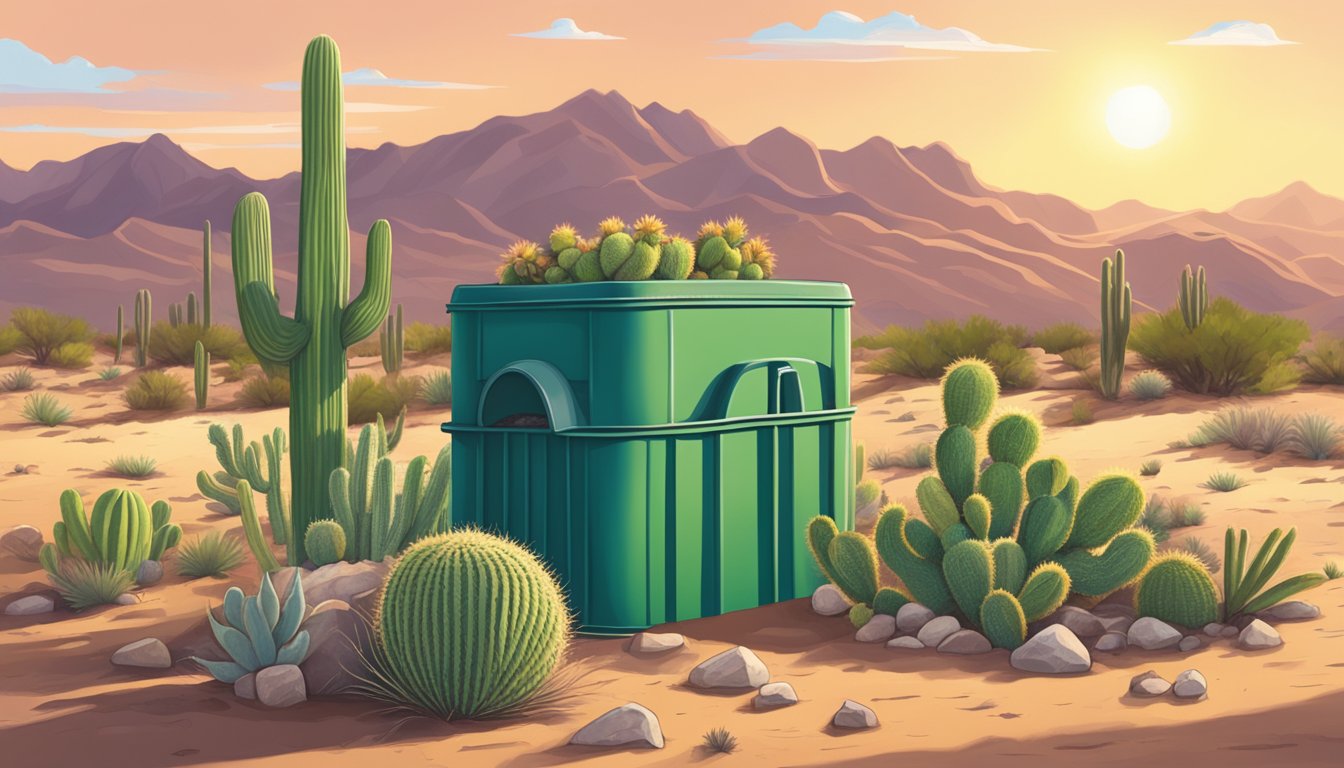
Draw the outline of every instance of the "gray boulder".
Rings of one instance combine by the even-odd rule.
[[[1128,646],[1127,636],[1122,632],[1111,631],[1101,636],[1096,642],[1093,647],[1095,651],[1111,653],[1118,653],[1124,651]]]
[[[897,627],[900,632],[909,633],[916,633],[936,617],[933,611],[918,603],[907,603],[899,608],[896,617]]]
[[[1320,617],[1321,613],[1320,609],[1316,606],[1307,602],[1295,600],[1279,603],[1261,612],[1257,615],[1264,619],[1274,621],[1299,621],[1315,619]]]
[[[876,727],[879,723],[876,714],[869,708],[855,701],[846,699],[834,715],[832,722],[835,727],[850,729],[864,729]]]
[[[254,700],[257,698],[256,689],[256,673],[248,673],[234,682],[234,692],[237,697],[248,700]]]
[[[661,749],[664,745],[664,739],[657,716],[651,711],[639,704],[632,702],[608,711],[579,730],[570,740],[570,744],[590,746],[611,746],[640,745]]]
[[[690,673],[689,682],[692,686],[700,688],[757,688],[769,682],[770,676],[766,666],[753,651],[742,646],[737,646],[720,653],[697,665]]]
[[[160,561],[154,560],[145,560],[139,567],[135,575],[135,580],[138,585],[142,587],[152,586],[162,580],[164,573],[163,565]]]
[[[1127,637],[1129,644],[1147,650],[1158,650],[1176,647],[1181,642],[1182,634],[1173,627],[1162,621],[1152,617],[1144,617],[1135,621],[1128,630]]]
[[[927,647],[915,637],[907,636],[899,636],[887,642],[886,647],[896,649],[900,649],[921,650]]]
[[[1051,617],[1047,621],[1065,626],[1077,636],[1081,638],[1099,637],[1106,632],[1107,628],[1101,619],[1087,610],[1073,606],[1063,606]],[[1117,617],[1124,621],[1123,617]]]
[[[0,550],[4,550],[19,559],[28,562],[38,562],[38,556],[43,544],[43,535],[40,530],[30,525],[18,525],[6,531],[0,538]]]
[[[895,617],[883,614],[875,614],[867,623],[856,632],[855,639],[860,642],[874,643],[879,642],[884,642],[892,637],[896,631],[896,622]]]
[[[1055,624],[1042,630],[1012,652],[1010,662],[1013,667],[1022,671],[1043,674],[1074,674],[1088,671],[1091,666],[1091,659],[1085,646],[1066,626]]]
[[[1220,637],[1225,625],[1217,622],[1212,622],[1203,626],[1202,631],[1206,636],[1214,638]]]
[[[306,688],[302,671],[297,665],[275,665],[260,670],[256,673],[255,684],[257,699],[266,706],[280,708],[291,706],[306,701]]]
[[[362,617],[347,604],[339,600],[328,600],[318,605],[304,622],[303,627],[310,635],[309,655],[299,664],[308,696],[322,696],[337,695],[360,683],[360,677],[367,677],[365,659],[372,658],[372,629]]]
[[[950,635],[937,646],[938,653],[961,655],[971,655],[987,653],[993,649],[989,640],[981,633],[968,629],[962,629]]]
[[[824,616],[834,616],[847,613],[852,605],[839,588],[832,584],[828,583],[822,585],[815,590],[811,599],[812,609],[818,614]]]
[[[1283,644],[1282,636],[1271,626],[1260,619],[1255,619],[1242,630],[1238,638],[1238,647],[1244,650],[1263,650],[1277,647]]]
[[[117,605],[126,606],[136,605],[139,603],[139,599],[135,594],[129,593],[123,593],[116,598],[113,602]]]
[[[962,628],[955,617],[949,616],[940,616],[929,621],[918,631],[917,637],[926,647],[935,648],[951,635]]]
[[[1177,677],[1173,686],[1173,693],[1177,698],[1187,700],[1200,700],[1206,697],[1208,688],[1206,678],[1197,670],[1191,669],[1181,672]]]
[[[753,701],[754,709],[773,709],[798,703],[798,697],[793,687],[788,682],[773,682],[762,686]]]
[[[15,600],[7,605],[4,614],[14,616],[25,616],[49,613],[55,610],[55,600],[45,595],[29,595]]]
[[[169,650],[163,642],[155,638],[146,638],[123,646],[113,653],[110,663],[120,666],[160,669],[166,669],[172,667],[172,660]]]
[[[679,633],[656,633],[642,632],[637,634],[632,638],[629,650],[633,653],[661,653],[685,647],[685,638]]]
[[[1172,684],[1161,677],[1154,671],[1150,670],[1132,678],[1129,687],[1129,694],[1140,697],[1155,697],[1164,695],[1172,688]]]
[[[1192,635],[1183,638],[1178,645],[1178,649],[1183,652],[1191,652],[1201,647],[1202,643],[1199,637]]]
[[[362,561],[354,564],[342,561],[317,568],[311,571],[297,567],[286,567],[272,574],[272,582],[278,594],[284,595],[296,573],[301,573],[305,600],[310,607],[314,607],[328,600],[340,600],[357,608],[371,608],[371,602],[366,598],[377,594],[391,566],[391,559],[382,562]]]

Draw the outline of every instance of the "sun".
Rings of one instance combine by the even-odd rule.
[[[1113,138],[1120,144],[1128,148],[1141,149],[1153,146],[1166,136],[1170,127],[1171,119],[1170,109],[1161,94],[1151,86],[1137,85],[1124,88],[1113,94],[1108,103],[1106,113],[1106,125]]]

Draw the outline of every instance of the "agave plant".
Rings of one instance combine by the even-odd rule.
[[[1295,594],[1314,588],[1327,580],[1326,575],[1319,571],[1305,573],[1286,579],[1264,589],[1282,565],[1296,538],[1296,528],[1290,528],[1286,534],[1280,529],[1274,529],[1268,536],[1249,565],[1245,562],[1248,551],[1248,534],[1244,528],[1237,534],[1229,527],[1225,535],[1224,558],[1225,563],[1224,582],[1224,618],[1230,621],[1241,615],[1250,615],[1269,608]]]
[[[225,593],[224,604],[225,623],[221,623],[210,613],[208,617],[215,639],[232,660],[228,661],[207,660],[192,656],[192,660],[201,665],[218,681],[231,684],[248,674],[270,666],[301,663],[307,655],[310,641],[308,632],[300,628],[305,616],[305,603],[301,579],[295,575],[282,604],[268,574],[264,572],[259,594],[246,597],[239,587],[232,587]]]

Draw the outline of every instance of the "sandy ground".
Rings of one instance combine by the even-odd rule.
[[[1061,678],[1023,676],[1009,668],[1005,652],[961,658],[856,643],[846,620],[817,618],[804,600],[661,628],[686,635],[689,646],[664,657],[636,658],[621,639],[577,639],[565,672],[577,680],[559,706],[514,720],[450,724],[391,713],[362,700],[327,700],[278,711],[239,699],[185,662],[158,674],[113,667],[107,659],[118,646],[151,635],[167,641],[198,630],[207,605],[218,603],[230,582],[253,589],[260,576],[251,562],[226,580],[182,581],[169,558],[166,581],[142,592],[140,605],[31,617],[0,616],[0,745],[29,766],[123,765],[144,768],[181,765],[462,766],[677,766],[705,762],[770,766],[834,765],[1035,766],[1085,762],[1090,765],[1337,765],[1344,742],[1344,581],[1329,583],[1306,596],[1325,611],[1318,621],[1281,625],[1285,646],[1253,655],[1236,651],[1226,639],[1188,654],[1131,650],[1120,656],[1099,655],[1090,674]],[[211,421],[242,422],[250,437],[285,421],[284,410],[246,411],[224,405],[152,418],[127,413],[118,398],[122,382],[98,383],[94,370],[76,373],[37,370],[41,383],[77,409],[72,423],[53,429],[26,425],[17,414],[24,395],[0,392],[0,528],[27,522],[49,534],[62,488],[78,487],[87,497],[118,483],[170,501],[187,538],[213,528],[239,532],[237,518],[216,514],[194,490],[194,472],[215,464],[204,426]],[[1147,457],[1163,459],[1161,475],[1141,479],[1146,491],[1200,503],[1208,523],[1177,532],[1220,545],[1224,526],[1248,527],[1259,541],[1273,526],[1297,526],[1300,537],[1283,573],[1318,569],[1326,560],[1344,560],[1344,475],[1339,461],[1314,463],[1215,448],[1169,449],[1225,402],[1181,396],[1154,403],[1097,404],[1095,424],[1047,428],[1043,451],[1064,456],[1082,480],[1113,467],[1133,470]],[[935,384],[858,375],[856,436],[872,449],[934,440],[940,416]],[[749,692],[711,696],[683,684],[693,664],[737,643],[757,650],[775,679],[793,683],[802,702],[786,709],[756,713]],[[664,750],[601,750],[565,746],[574,731],[604,711],[633,700],[658,713],[667,742]],[[1151,668],[1169,679],[1193,666],[1209,680],[1209,699],[1182,706],[1169,697],[1141,702],[1124,696],[1130,676]],[[1042,389],[1006,395],[1002,404],[1042,413],[1050,424],[1064,423],[1077,390]],[[446,412],[422,407],[409,417],[402,456],[436,452]],[[48,588],[40,568],[0,554],[0,602]],[[829,727],[830,717],[846,697],[872,706],[882,722],[876,730],[844,734]],[[1256,403],[1339,414],[1344,397],[1325,390],[1305,389]],[[102,467],[114,455],[134,452],[157,457],[160,472],[141,482],[107,476]],[[920,469],[873,472],[893,500],[911,502]],[[1231,469],[1251,481],[1237,492],[1220,494],[1198,487],[1213,471]],[[726,726],[741,744],[733,755],[711,755],[701,744],[702,733]],[[231,401],[230,387],[215,386],[212,404]],[[362,359],[357,367],[376,371],[377,360]],[[15,463],[31,467],[27,475],[8,472]]]

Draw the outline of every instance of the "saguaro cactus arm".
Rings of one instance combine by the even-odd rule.
[[[348,348],[375,331],[388,311],[390,304],[391,272],[391,235],[389,223],[385,220],[377,220],[371,228],[366,242],[366,266],[365,281],[360,293],[345,309],[342,318],[341,333],[342,343]]]
[[[272,363],[286,363],[301,351],[311,337],[305,323],[281,314],[274,294],[269,211],[265,196],[253,191],[240,199],[234,210],[232,243],[236,290],[240,319],[246,338],[258,356]]]

